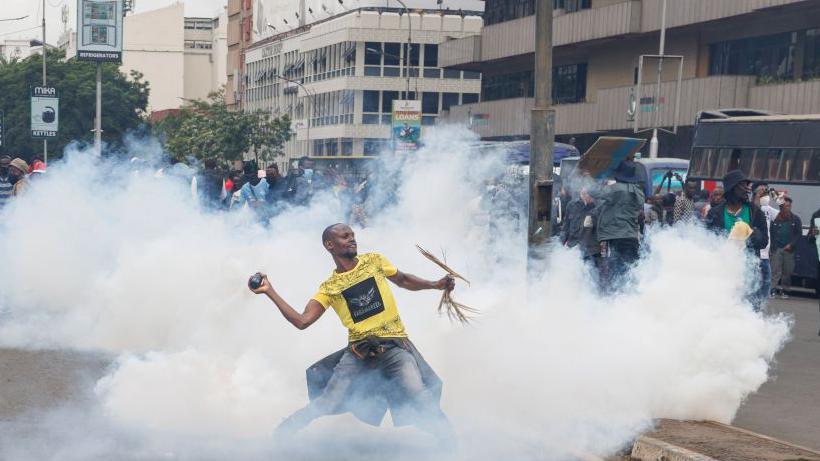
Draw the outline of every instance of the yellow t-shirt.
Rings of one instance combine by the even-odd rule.
[[[399,271],[383,256],[376,253],[369,253],[358,256],[358,263],[352,270],[342,273],[333,272],[329,278],[321,284],[317,293],[313,298],[327,309],[332,306],[343,324],[349,331],[349,342],[355,342],[370,336],[386,338],[402,338],[407,336],[397,309],[396,303],[386,277],[394,276]]]

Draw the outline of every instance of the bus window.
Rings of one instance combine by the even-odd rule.
[[[793,173],[791,177],[792,181],[807,182],[816,182],[820,181],[820,172],[818,172],[818,168],[820,168],[820,149],[802,149],[798,151]]]
[[[737,168],[749,175],[754,179],[761,179],[751,175],[753,162],[755,155],[755,149],[735,149],[733,152],[733,157],[735,152],[739,152],[739,165]]]
[[[783,149],[780,164],[777,175],[775,179],[785,181],[790,179],[794,170],[797,153],[796,149]]]
[[[699,148],[692,149],[693,150],[690,162],[690,170],[694,174],[699,176],[703,176],[703,169],[702,164],[705,157],[705,149]]]
[[[720,149],[716,168],[712,172],[712,177],[722,178],[727,172],[731,170],[730,165],[732,163],[733,153],[733,149]],[[739,159],[739,152],[738,154],[738,161]]]
[[[768,149],[758,149],[755,154],[751,169],[749,175],[750,179],[756,179],[758,180],[766,178],[768,157]]]
[[[718,154],[718,150],[713,148],[705,149],[703,163],[701,169],[702,176],[707,177],[716,177],[715,173],[717,169],[719,155]]]
[[[769,149],[764,159],[766,163],[766,169],[764,179],[774,179],[777,177],[777,173],[780,160],[780,149]]]

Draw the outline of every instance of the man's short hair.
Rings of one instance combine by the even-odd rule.
[[[784,202],[787,202],[791,204],[793,202],[792,198],[791,198],[787,196],[786,196],[784,197],[783,198]]]
[[[331,239],[331,235],[335,227],[345,224],[341,223],[335,223],[325,228],[322,234],[322,244]]]

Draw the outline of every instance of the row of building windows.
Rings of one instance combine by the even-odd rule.
[[[587,64],[583,63],[573,64],[553,67],[552,98],[553,104],[564,104],[584,102],[586,98]],[[485,76],[482,82],[482,100],[488,101],[521,97],[534,97],[534,74],[532,70],[524,71],[492,76]]]
[[[788,149],[768,148],[734,149],[700,148],[694,150],[690,164],[692,173],[700,177],[719,178],[724,176],[727,171],[738,169],[749,173],[750,179],[759,180],[772,180],[802,182],[820,182],[820,149]]]
[[[363,90],[362,113],[362,124],[389,124],[392,113],[392,103],[400,97],[398,91],[383,91]],[[453,105],[476,103],[479,99],[479,95],[474,93],[453,93],[421,92],[423,123],[430,125],[435,123],[435,118],[442,110],[449,110]],[[417,100],[417,94],[411,91],[407,98],[411,100]]]
[[[311,98],[313,106],[311,113],[311,126],[321,126],[343,124],[352,124],[355,105],[355,94],[354,90],[341,90],[317,94]]]
[[[802,79],[820,78],[820,29],[805,30],[719,42],[710,45],[709,75],[747,75],[756,76],[761,83]]]
[[[339,156],[337,155],[348,156],[353,155],[353,140],[350,138],[328,138],[324,139],[317,139],[312,141],[313,149],[310,155],[317,156]]]
[[[536,0],[488,0],[485,2],[484,19],[485,25],[490,25],[521,18],[534,15],[535,13]],[[566,12],[575,12],[583,9],[587,9],[591,8],[591,0],[553,0],[553,8],[556,10],[563,10]]]
[[[184,47],[190,49],[212,49],[213,45],[211,42],[194,40],[185,40]]]

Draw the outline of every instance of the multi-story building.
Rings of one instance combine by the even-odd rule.
[[[242,85],[245,65],[244,56],[245,51],[255,39],[256,32],[253,26],[253,14],[254,0],[228,0],[227,12],[228,18],[227,58],[226,81],[226,102],[229,108],[236,110],[241,108],[244,89]]]
[[[0,56],[4,57],[7,60],[18,59],[22,60],[30,56],[33,52],[35,50],[39,51],[42,46],[32,47],[32,40],[26,39],[11,39],[0,42]]]
[[[187,100],[207,98],[208,94],[221,88],[225,83],[226,74],[225,70],[227,27],[225,14],[217,18],[185,18],[183,3],[176,3],[167,7],[126,16],[124,27],[122,71],[127,74],[132,70],[141,72],[150,85],[149,113],[179,108]]]
[[[603,133],[633,136],[633,122],[628,114],[631,100],[644,122],[653,117],[656,106],[661,126],[679,125],[678,135],[661,135],[660,155],[687,156],[697,111],[720,108],[752,108],[787,113],[812,113],[820,110],[820,2],[801,0],[668,0],[666,46],[665,54],[684,56],[679,105],[676,112],[678,62],[666,61],[658,104],[654,104],[656,65],[652,62],[642,74],[643,89],[635,102],[634,95],[639,55],[658,54],[662,0],[554,0],[553,39],[552,99],[556,113],[556,135],[564,142],[574,137],[582,151]],[[442,120],[469,124],[485,140],[528,139],[533,95],[535,0],[487,0],[482,33],[446,42],[439,49],[439,64],[446,69],[478,71],[483,74],[480,102],[451,107]]]
[[[471,70],[442,69],[439,60],[439,44],[446,39],[474,35],[480,31],[482,22],[479,12],[457,14],[443,10],[414,10],[409,14],[401,9],[362,7],[324,18],[271,36],[253,44],[245,53],[245,92],[243,107],[246,111],[266,110],[278,115],[289,114],[293,120],[295,138],[286,145],[285,152],[289,158],[304,156],[322,157],[376,155],[387,146],[391,137],[390,122],[392,101],[400,99],[421,100],[423,124],[433,125],[441,111],[455,105],[477,102],[481,86],[480,73]],[[407,55],[407,68],[403,65]]]

